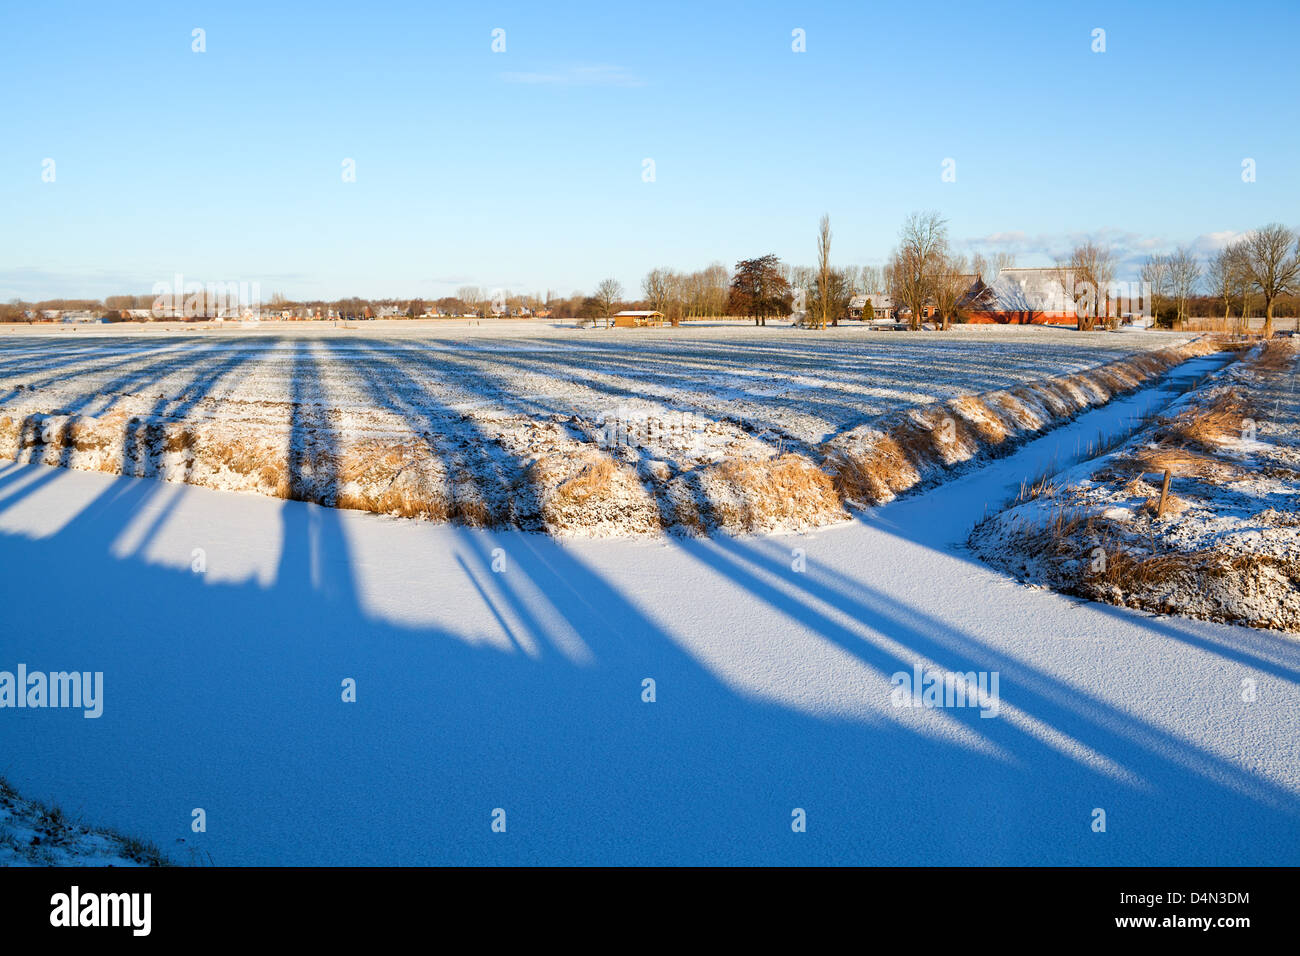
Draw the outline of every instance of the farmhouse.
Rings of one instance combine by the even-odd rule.
[[[868,321],[877,320],[890,320],[893,315],[893,304],[890,295],[885,292],[876,292],[870,294],[853,296],[849,302],[849,318]],[[871,306],[871,314],[867,315],[863,314],[868,302]]]
[[[992,283],[972,292],[963,304],[970,322],[988,324],[1033,324],[1074,325],[1077,321],[1075,302],[1067,295],[1056,268],[1004,268]]]
[[[616,313],[613,317],[615,326],[622,327],[663,326],[665,318],[664,313],[654,310],[626,310]]]

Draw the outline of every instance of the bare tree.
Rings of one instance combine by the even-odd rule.
[[[795,280],[803,279],[807,284],[799,283],[812,291],[807,303],[807,313],[814,327],[822,327],[823,316],[829,316],[831,326],[837,326],[841,317],[847,315],[849,304],[853,294],[853,280],[850,271],[845,269],[832,269],[825,275],[814,269],[800,268],[791,271]]]
[[[973,284],[973,277],[968,271],[969,267],[965,256],[944,255],[941,267],[936,276],[934,296],[936,310],[941,318],[941,329],[945,331],[951,327],[952,320],[958,316],[965,296]]]
[[[1013,268],[1015,264],[1015,258],[1013,254],[1006,252],[998,252],[991,260],[982,254],[975,254],[972,260],[970,269],[973,274],[986,284],[991,284],[1004,269]]]
[[[1279,223],[1271,223],[1251,233],[1244,242],[1243,264],[1252,285],[1264,298],[1265,313],[1264,338],[1271,338],[1273,331],[1273,317],[1274,303],[1279,296],[1300,291],[1300,239],[1294,231]]]
[[[1230,244],[1219,250],[1206,264],[1205,281],[1208,293],[1222,304],[1224,311],[1224,330],[1228,328],[1236,285],[1235,273],[1240,268],[1234,246]]]
[[[817,265],[816,282],[818,306],[814,316],[813,327],[825,329],[831,317],[829,311],[833,298],[832,291],[833,271],[829,260],[832,235],[828,215],[824,214],[819,223],[817,243]]]
[[[948,242],[946,223],[937,212],[912,213],[905,222],[900,233],[900,241],[890,266],[894,299],[911,310],[910,328],[919,329],[927,305],[934,296],[936,279],[942,268]]]
[[[883,292],[886,284],[883,277],[883,270],[875,266],[864,266],[861,271],[861,291],[869,296],[874,293]]]
[[[1232,261],[1231,281],[1234,297],[1239,303],[1238,331],[1243,334],[1249,331],[1249,317],[1252,306],[1252,293],[1253,283],[1247,263],[1247,252],[1245,240],[1239,240],[1230,246]]]
[[[815,268],[781,263],[779,269],[781,276],[787,284],[791,299],[791,316],[800,327],[813,327],[816,322],[815,312],[817,307],[814,301],[817,296],[817,273]]]
[[[486,300],[486,296],[481,288],[477,286],[463,286],[457,289],[456,297],[462,301],[470,310],[476,314],[481,314],[481,309],[483,304]]]
[[[617,280],[610,278],[602,280],[597,286],[593,297],[599,305],[607,329],[610,325],[615,304],[623,297],[623,288]]]
[[[1180,328],[1185,326],[1188,315],[1188,302],[1195,293],[1201,276],[1201,267],[1192,253],[1187,247],[1179,247],[1168,259],[1170,278],[1170,286],[1176,309],[1176,323]]]
[[[647,273],[642,282],[642,291],[650,308],[668,315],[670,308],[669,302],[672,295],[673,279],[673,274],[671,270],[663,268],[656,268]]]
[[[1101,319],[1104,306],[1108,325],[1110,318],[1110,300],[1109,291],[1114,281],[1115,267],[1114,258],[1111,250],[1089,241],[1075,247],[1065,260],[1056,259],[1056,276],[1066,295],[1074,304],[1078,331],[1091,331]]]
[[[1167,257],[1157,254],[1149,255],[1141,268],[1141,276],[1154,320],[1158,323],[1162,301],[1170,296],[1172,286],[1171,271]]]
[[[1114,255],[1110,249],[1088,242],[1081,247],[1079,265],[1092,288],[1093,316],[1095,323],[1103,318],[1101,311],[1104,304],[1105,314],[1104,318],[1107,327],[1112,327],[1111,304],[1111,291],[1114,284],[1116,267]]]

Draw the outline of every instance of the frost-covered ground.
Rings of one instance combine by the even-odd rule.
[[[1252,349],[1242,360],[1165,410],[1157,421],[1101,457],[1042,480],[1021,502],[985,522],[971,538],[979,556],[1028,581],[1123,605],[1292,631],[1300,630],[1300,356],[1294,340],[1281,340]],[[1160,501],[1166,470],[1171,478],[1163,510]]]
[[[822,332],[737,325],[657,330],[577,329],[512,323],[427,327],[417,336],[393,323],[384,331],[294,326],[159,333],[148,327],[0,336],[0,456],[314,501],[373,512],[481,525],[605,533],[655,532],[669,526],[777,527],[843,520],[838,499],[822,494],[821,452],[887,413],[1079,371],[1186,340],[1157,333],[1083,333],[1045,328],[969,327],[942,334],[874,332],[860,326]],[[781,462],[775,521],[753,521],[744,496],[772,477],[743,463]]]
[[[0,779],[0,866],[104,866],[133,867],[145,865],[161,865],[165,862],[153,847],[69,818],[60,810],[24,798]]]
[[[289,501],[39,465],[9,464],[0,475],[0,666],[103,671],[103,716],[60,710],[0,711],[0,768],[21,792],[83,811],[97,822],[223,864],[541,863],[1294,864],[1300,859],[1300,642],[1272,632],[1142,613],[1026,587],[977,561],[963,546],[973,525],[1013,497],[1023,480],[1170,402],[1177,375],[1112,401],[948,483],[871,510],[840,526],[792,536],[583,540],[395,519]],[[892,676],[919,668],[999,675],[997,715],[970,708],[899,707]],[[190,830],[195,808],[206,811],[206,833]],[[791,830],[796,809],[806,813],[806,833]],[[356,680],[356,702],[342,700],[346,679]],[[504,812],[506,832],[492,831],[495,810]]]
[[[798,446],[815,445],[856,424],[902,407],[995,389],[1094,366],[1139,351],[1168,347],[1188,337],[1154,333],[1091,333],[1033,327],[963,327],[942,335],[872,332],[861,326],[818,332],[781,327],[684,327],[677,329],[569,329],[529,323],[505,323],[506,327],[456,326],[420,334],[370,334],[364,324],[348,331],[275,325],[257,336],[242,328],[180,336],[98,334],[0,337],[0,407],[17,411],[63,408],[94,417],[121,408],[131,415],[206,417],[290,426],[289,406],[295,402],[320,403],[338,411],[332,426],[345,431],[427,430],[431,423],[453,423],[467,415],[495,435],[539,421],[570,424],[585,437],[594,436],[604,418],[624,407],[633,419],[687,413],[719,428],[716,437],[701,438],[699,454],[720,454],[729,442],[755,440]]]

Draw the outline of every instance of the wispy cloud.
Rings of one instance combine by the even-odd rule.
[[[644,79],[628,72],[621,67],[610,65],[593,65],[589,66],[567,66],[543,71],[523,72],[505,72],[499,75],[506,83],[564,87],[595,86],[616,87],[639,87],[647,85]]]
[[[1228,230],[1201,234],[1191,239],[1148,235],[1112,228],[1091,231],[1029,235],[1023,232],[1001,232],[963,239],[958,243],[970,251],[989,255],[1001,252],[1013,254],[1019,264],[1029,266],[1050,264],[1058,258],[1065,258],[1074,246],[1089,241],[1108,247],[1114,252],[1120,274],[1139,272],[1144,259],[1153,254],[1171,252],[1178,246],[1187,246],[1198,259],[1207,259],[1232,242],[1244,237],[1247,233]]]

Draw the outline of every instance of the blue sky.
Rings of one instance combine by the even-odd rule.
[[[1300,132],[1295,38],[1300,34],[1300,3],[1211,3],[748,3],[362,4],[6,4],[0,17],[5,144],[0,149],[0,299],[145,292],[178,272],[195,281],[250,281],[294,297],[441,296],[464,284],[566,294],[613,275],[632,291],[653,265],[690,269],[770,252],[800,264],[813,260],[817,218],[830,213],[839,264],[880,264],[912,210],[939,209],[956,239],[989,252],[1007,248],[1025,265],[1046,264],[1076,236],[1106,238],[1129,258],[1185,241],[1202,250],[1268,220],[1300,225]],[[1242,182],[1242,159],[1256,160],[1256,182]],[[191,52],[193,29],[205,30],[206,53]],[[1094,28],[1105,29],[1106,52],[1092,52]],[[356,182],[343,183],[342,160],[355,160]],[[806,52],[791,51],[794,29],[806,31]],[[940,181],[946,158],[955,160],[956,182]],[[505,29],[505,52],[492,52],[495,28]],[[54,159],[55,182],[41,181],[45,159]],[[655,160],[655,181],[642,181],[646,158]]]

